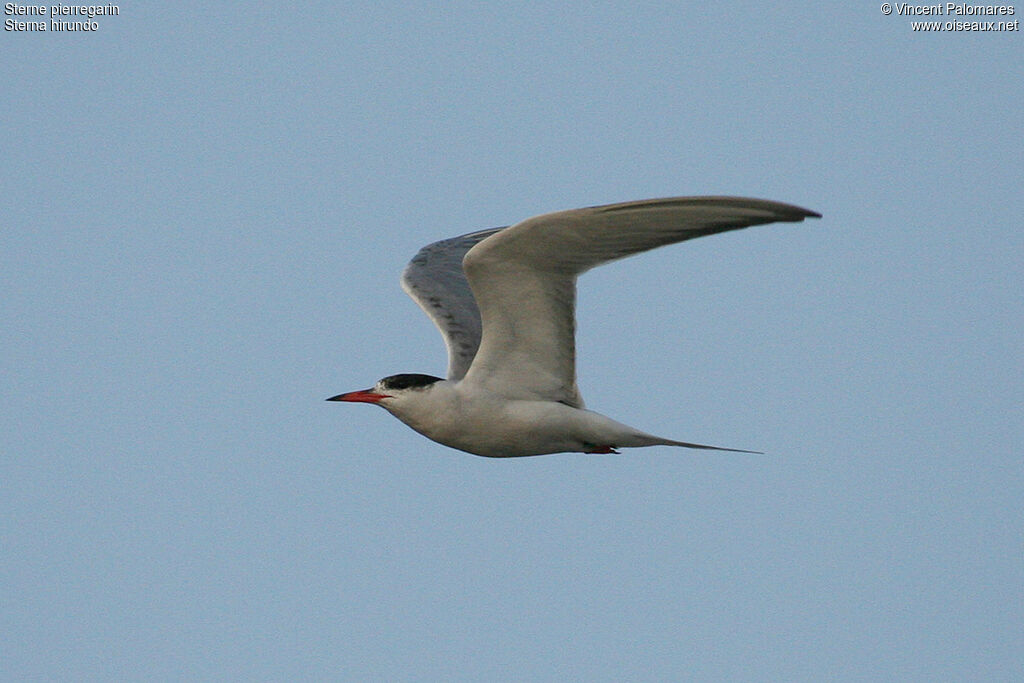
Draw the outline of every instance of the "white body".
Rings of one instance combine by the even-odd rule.
[[[411,428],[436,442],[477,455],[493,457],[513,457],[568,452],[603,452],[603,448],[629,447],[659,445],[690,445],[663,439],[641,432],[595,412],[549,401],[513,399],[477,392],[462,382],[439,381],[408,400],[408,395],[378,402]]]
[[[544,214],[509,227],[481,231],[427,245],[412,259],[403,276],[403,287],[440,328],[449,354],[448,380],[422,375],[396,375],[380,380],[373,389],[339,395],[328,400],[376,403],[425,436],[443,444],[478,455],[508,457],[565,452],[612,453],[619,447],[666,445],[718,450],[735,450],[665,439],[647,434],[585,409],[575,376],[575,290],[577,276],[598,265],[667,244],[759,224],[800,221],[819,214],[794,206],[766,200],[726,197],[682,197],[639,201]]]

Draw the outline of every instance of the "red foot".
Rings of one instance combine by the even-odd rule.
[[[611,446],[600,446],[602,447],[597,447],[592,450],[585,451],[585,453],[590,454],[619,454],[618,450]]]

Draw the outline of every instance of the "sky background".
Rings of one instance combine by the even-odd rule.
[[[89,34],[2,32],[0,258],[0,678],[7,680],[1019,680],[1024,674],[1024,373],[1022,369],[1024,234],[1024,45],[1021,33],[913,33],[909,17],[883,15],[877,3],[539,3],[124,3]],[[445,373],[442,339],[397,283],[403,264],[426,242],[558,210],[656,196],[726,194],[778,199],[822,212],[823,220],[758,227],[667,248],[593,271],[579,281],[579,384],[590,408],[668,438],[767,451],[765,457],[648,447],[613,456],[562,455],[508,460],[482,459],[427,441],[378,408],[323,401],[396,372]]]

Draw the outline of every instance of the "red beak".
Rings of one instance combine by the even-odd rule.
[[[376,393],[371,389],[343,393],[325,400],[330,401],[361,402],[373,403],[377,403],[383,399],[391,397],[383,394]]]

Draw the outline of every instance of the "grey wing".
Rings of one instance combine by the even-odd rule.
[[[583,407],[575,376],[575,288],[577,276],[598,265],[655,248],[707,235],[773,222],[798,222],[820,214],[795,206],[767,200],[736,197],[676,197],[606,205],[546,214],[527,219],[473,248],[464,258],[464,267],[482,315],[484,335],[465,383],[511,398],[558,401],[577,407]]]
[[[447,379],[460,380],[466,373],[478,350],[482,333],[480,312],[463,270],[463,258],[470,249],[485,239],[506,228],[500,227],[479,231],[433,243],[421,248],[403,271],[402,287],[432,320],[442,334],[448,351]]]

